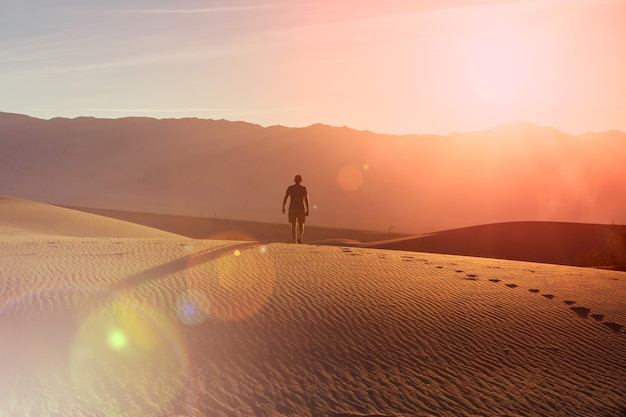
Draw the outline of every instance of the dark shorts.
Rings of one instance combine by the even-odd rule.
[[[303,208],[290,208],[288,214],[289,223],[293,223],[297,221],[302,225],[305,221],[305,209]]]

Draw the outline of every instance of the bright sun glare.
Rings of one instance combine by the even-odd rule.
[[[536,55],[527,34],[519,31],[499,27],[486,29],[465,40],[462,47],[461,64],[461,70],[465,73],[470,91],[477,103],[497,111],[502,106],[512,109],[519,105],[531,96],[537,82]]]

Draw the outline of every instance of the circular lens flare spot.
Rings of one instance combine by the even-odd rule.
[[[136,303],[131,300],[120,300],[110,303],[88,316],[76,333],[70,351],[70,372],[72,383],[81,401],[98,415],[108,417],[124,415],[135,417],[157,414],[169,409],[185,387],[189,367],[178,333],[167,318],[147,305]]]
[[[187,286],[190,299],[207,317],[226,321],[241,320],[253,315],[265,305],[273,294],[276,271],[271,255],[271,251],[266,247],[260,245],[258,250],[243,250],[239,249],[206,263],[201,263],[194,267],[192,259],[190,266],[190,272],[187,276]],[[190,321],[195,322],[195,318]]]
[[[177,316],[180,321],[187,325],[192,326],[198,325],[207,320],[210,312],[210,301],[199,291],[190,290],[180,296],[177,303]]]
[[[341,168],[337,175],[337,182],[339,186],[342,190],[350,192],[358,190],[362,186],[363,180],[363,175],[361,169],[352,165]]]
[[[108,344],[111,349],[116,350],[120,350],[124,349],[127,345],[128,341],[126,336],[123,331],[118,330],[114,330],[108,334]]]

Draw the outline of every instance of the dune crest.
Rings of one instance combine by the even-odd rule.
[[[151,238],[182,238],[176,234],[124,221],[41,203],[7,196],[0,196],[0,235],[6,235],[37,234],[63,236],[84,237],[111,237],[138,238],[142,237]]]

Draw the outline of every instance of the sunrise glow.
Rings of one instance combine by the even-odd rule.
[[[485,129],[513,120],[523,120],[556,127],[570,133],[626,128],[626,83],[625,27],[619,17],[626,15],[626,3],[620,0],[538,1],[377,1],[368,3],[321,1],[241,1],[235,7],[194,1],[175,4],[161,0],[143,6],[118,0],[106,3],[37,5],[24,1],[3,7],[0,19],[3,29],[0,75],[0,110],[45,118],[86,116],[105,117],[146,116],[161,118],[196,117],[247,121],[264,125],[306,126],[317,123],[371,130],[380,133],[441,133]]]
[[[524,99],[529,99],[536,95],[537,69],[537,59],[524,35],[504,28],[499,30],[493,29],[488,29],[467,39],[463,46],[460,62],[461,69],[467,74],[468,89],[478,104],[493,112],[497,112],[500,106],[513,107],[521,104]]]

